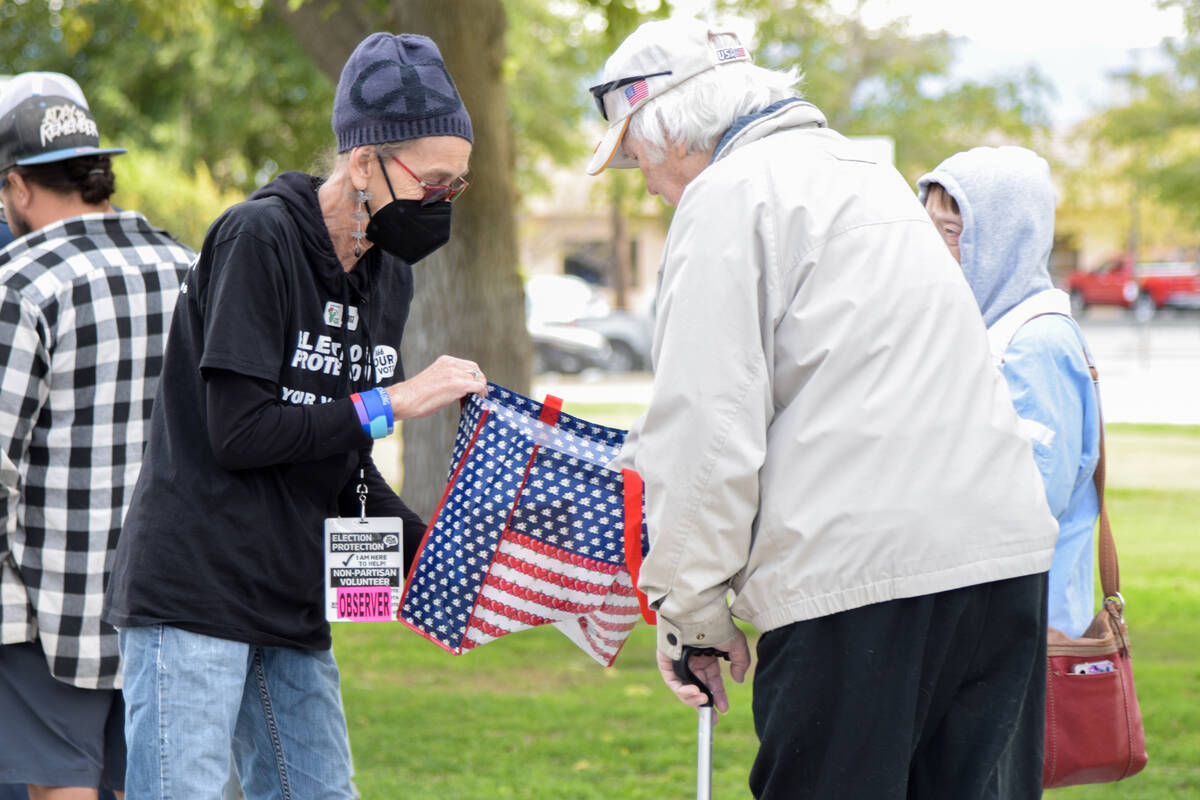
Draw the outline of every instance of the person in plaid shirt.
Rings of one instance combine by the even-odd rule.
[[[135,211],[116,212],[108,202],[115,185],[109,157],[126,150],[100,147],[97,127],[79,88],[67,75],[28,72],[9,81],[0,97],[0,200],[5,220],[17,239],[0,251],[0,668],[0,702],[6,723],[0,727],[0,783],[26,783],[37,798],[96,796],[98,786],[123,791],[125,764],[121,670],[116,631],[100,619],[103,595],[124,512],[141,465],[171,314],[193,253]]]

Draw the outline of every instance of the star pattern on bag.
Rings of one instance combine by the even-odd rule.
[[[554,426],[539,420],[543,405],[501,387],[489,384],[489,398],[470,396],[464,404],[452,453],[447,492],[427,535],[401,609],[400,620],[456,654],[515,630],[552,622],[600,662],[609,665],[636,621],[638,606],[624,561],[624,482],[622,474],[605,468],[618,454],[626,433],[560,413]],[[643,551],[647,539],[643,522]]]
[[[421,568],[417,570],[406,595],[401,614],[419,625],[444,644],[451,645],[465,627],[493,552],[506,524],[510,509],[517,498],[522,474],[532,448],[514,437],[506,437],[493,426],[480,426],[483,407],[468,401],[458,428],[452,464],[453,489],[447,497],[420,554]],[[478,439],[471,458],[465,458],[478,430]],[[454,465],[462,463],[456,480],[453,476]]]
[[[525,488],[514,512],[511,529],[576,553],[616,564],[623,563],[624,512],[621,481],[611,472],[587,461],[550,449],[540,449],[531,466]]]
[[[586,421],[567,414],[560,414],[556,424],[552,426],[538,420],[543,405],[505,389],[501,389],[483,403],[489,412],[508,423],[517,427],[520,432],[536,443],[603,467],[616,458],[624,442],[625,432]]]

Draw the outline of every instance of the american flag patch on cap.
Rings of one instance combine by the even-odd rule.
[[[718,63],[722,63],[730,61],[743,59],[747,58],[747,52],[744,47],[737,46],[735,47],[721,48],[716,51],[717,59]]]
[[[635,82],[625,88],[624,93],[628,102],[631,107],[648,98],[648,86],[646,80],[642,79]]]

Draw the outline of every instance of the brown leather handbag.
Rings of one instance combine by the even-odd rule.
[[[1142,771],[1148,760],[1141,714],[1134,686],[1128,631],[1123,615],[1124,600],[1120,593],[1118,558],[1104,500],[1105,456],[1103,426],[1101,422],[1100,457],[1094,477],[1100,505],[1099,553],[1103,606],[1081,637],[1073,639],[1055,628],[1049,628],[1043,787],[1047,788],[1118,781]]]

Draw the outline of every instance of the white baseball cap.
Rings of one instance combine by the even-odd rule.
[[[19,165],[45,164],[84,156],[115,155],[127,152],[124,148],[101,148],[98,128],[79,85],[70,77],[59,73],[31,72],[18,75],[5,83],[0,94],[0,171]]]
[[[589,89],[609,127],[597,146],[587,167],[587,174],[595,175],[607,168],[632,168],[638,165],[622,150],[621,143],[633,113],[652,98],[659,96],[697,75],[719,66],[750,60],[750,56],[734,32],[715,29],[699,19],[679,17],[644,23],[633,32],[606,61],[601,83]]]
[[[0,116],[4,115],[26,98],[33,96],[49,96],[64,97],[89,110],[88,104],[81,88],[75,80],[65,74],[49,72],[26,72],[11,77],[6,80],[0,78]]]

